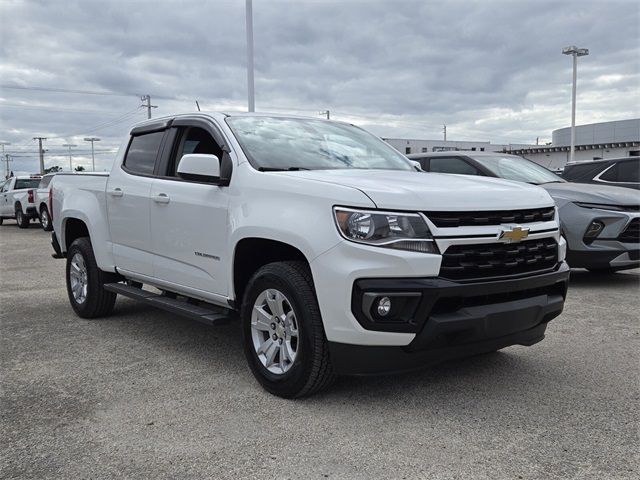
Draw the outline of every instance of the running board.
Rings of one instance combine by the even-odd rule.
[[[183,316],[193,319],[197,321],[211,326],[224,324],[235,318],[236,314],[233,310],[208,304],[204,307],[200,305],[193,304],[186,301],[177,299],[147,291],[139,288],[121,283],[109,283],[104,285],[105,290],[122,295],[161,309]]]

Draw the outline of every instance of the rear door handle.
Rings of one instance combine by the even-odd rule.
[[[152,197],[153,199],[156,203],[167,204],[170,202],[170,198],[165,193],[161,193],[157,195]]]
[[[121,188],[116,188],[110,191],[109,190],[109,194],[114,197],[121,197],[123,196],[123,192]]]

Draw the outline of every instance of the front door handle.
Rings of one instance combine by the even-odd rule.
[[[167,204],[170,202],[170,198],[165,193],[161,193],[152,197],[153,199],[156,203]]]
[[[121,188],[116,188],[110,191],[109,190],[109,194],[114,197],[121,197],[123,196],[123,192]]]

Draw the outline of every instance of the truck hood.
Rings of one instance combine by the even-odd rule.
[[[345,170],[325,170],[282,172],[283,175],[329,183],[358,189],[367,195],[380,209],[448,211],[474,211],[534,208],[553,205],[553,201],[544,189],[534,186],[495,178],[405,171],[343,169]],[[336,199],[336,203],[340,204],[340,199]]]
[[[540,185],[555,199],[562,199],[574,202],[580,202],[611,205],[640,205],[640,191],[627,188],[606,185],[563,182],[561,183],[551,183]]]

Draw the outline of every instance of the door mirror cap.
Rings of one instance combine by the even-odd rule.
[[[409,160],[410,164],[413,166],[416,171],[421,172],[423,171],[422,167],[420,163],[420,162],[413,160]]]
[[[217,156],[210,154],[187,154],[182,156],[177,168],[177,175],[182,179],[210,183],[219,183],[220,177],[220,160]]]

